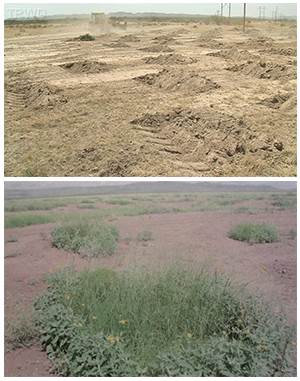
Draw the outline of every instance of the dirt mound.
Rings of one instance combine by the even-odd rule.
[[[24,78],[16,82],[12,82],[5,86],[5,91],[9,94],[18,95],[22,105],[22,107],[30,109],[51,109],[60,104],[64,104],[68,102],[68,100],[61,88],[51,85],[46,82],[33,82],[28,79]]]
[[[165,44],[157,43],[159,44],[154,44],[150,46],[142,48],[138,49],[142,51],[157,53],[162,52],[173,52],[174,50]]]
[[[244,43],[250,48],[254,48],[269,47],[273,45],[275,40],[269,37],[258,37],[256,38],[250,38]]]
[[[135,80],[139,81],[148,85],[155,86],[164,90],[173,91],[183,91],[189,94],[194,94],[206,92],[216,89],[220,87],[217,83],[201,75],[195,71],[189,71],[182,69],[164,69],[158,73],[148,74],[134,78]]]
[[[63,104],[68,102],[66,97],[63,93],[62,89],[54,86],[50,86],[49,84],[44,82],[36,84],[29,85],[24,96],[25,102],[27,107],[40,108],[53,108],[57,104]]]
[[[137,36],[130,34],[131,35],[127,35],[120,37],[119,42],[139,42],[140,40]]]
[[[287,102],[290,97],[290,95],[288,94],[277,94],[272,97],[266,98],[260,102],[258,103],[260,104],[270,108],[277,109],[281,108],[282,105],[286,102]]]
[[[282,151],[284,148],[281,142],[270,136],[259,135],[248,126],[244,120],[221,112],[217,112],[209,108],[204,108],[197,111],[178,109],[166,114],[159,113],[153,114],[145,114],[140,118],[130,121],[139,132],[142,128],[162,141],[167,142],[168,146],[173,147],[173,153],[184,155],[191,161],[205,163],[209,166],[222,165],[229,161],[234,157],[244,155],[248,152],[254,153],[260,150],[267,151]]]
[[[197,60],[193,58],[189,57],[186,57],[180,54],[172,53],[174,54],[160,55],[156,57],[147,57],[143,59],[145,63],[150,64],[168,65],[177,64],[189,64],[197,62]]]
[[[257,78],[262,79],[281,80],[285,80],[296,79],[296,72],[295,68],[290,66],[268,62],[268,63],[262,60],[260,61],[249,61],[245,63],[236,65],[226,68],[227,70],[235,72],[240,72],[246,75],[250,75]]]
[[[216,52],[212,52],[207,54],[208,56],[221,57],[227,60],[240,61],[248,61],[256,57],[247,50],[240,50],[236,48],[229,48],[231,49],[226,49],[220,50]]]
[[[59,65],[60,67],[73,73],[83,73],[90,74],[103,72],[107,71],[111,69],[111,66],[104,62],[83,60],[85,61],[77,61],[63,64]]]
[[[127,44],[121,41],[116,41],[118,42],[107,43],[109,44],[104,44],[104,46],[111,48],[127,48],[131,47]]]
[[[173,36],[169,35],[159,35],[161,36],[157,36],[153,38],[153,41],[156,43],[172,43],[176,42],[176,40]]]
[[[223,47],[224,47],[224,43],[222,41],[218,41],[213,39],[198,39],[195,41],[197,44],[197,46],[202,47],[208,48],[211,49],[219,49]]]

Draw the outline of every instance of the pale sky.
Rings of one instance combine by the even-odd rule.
[[[141,12],[175,13],[190,14],[215,15],[220,8],[220,3],[179,3],[169,4],[159,3],[153,4],[149,3],[121,4],[83,4],[64,4],[26,3],[12,4],[5,4],[5,18],[34,17],[60,15],[83,14],[88,14],[93,11],[106,12],[119,12],[119,11],[136,13]],[[276,7],[278,7],[278,15],[287,16],[292,16],[296,17],[297,13],[297,7],[296,3],[249,3],[247,6],[247,13],[249,17],[258,17],[259,7],[264,5],[265,9],[265,16],[270,19]],[[232,3],[232,16],[241,16],[243,11],[243,3]],[[225,8],[224,14],[225,16],[227,11]]]

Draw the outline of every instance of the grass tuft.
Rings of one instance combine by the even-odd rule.
[[[89,256],[96,257],[102,255],[104,256],[113,254],[116,249],[118,238],[118,232],[115,227],[101,223],[90,223],[82,221],[76,221],[74,222],[65,222],[55,228],[52,232],[52,240],[53,246],[77,253],[78,253],[84,256]]]
[[[240,224],[234,227],[229,233],[229,237],[236,240],[249,242],[250,243],[270,243],[278,240],[278,235],[276,227],[271,225],[263,224],[259,224],[243,223],[245,224]]]

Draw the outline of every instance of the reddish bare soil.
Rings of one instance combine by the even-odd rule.
[[[114,221],[120,232],[120,240],[117,253],[112,256],[89,261],[80,257],[52,247],[50,237],[53,224],[37,225],[15,229],[5,229],[5,240],[16,236],[17,242],[6,243],[5,252],[5,320],[13,318],[17,307],[28,308],[45,287],[44,276],[72,264],[77,269],[100,266],[122,270],[133,268],[159,268],[172,263],[196,267],[204,266],[211,270],[217,270],[228,275],[235,281],[247,283],[249,291],[262,296],[272,304],[275,311],[284,311],[291,324],[296,324],[296,239],[291,239],[290,230],[296,230],[296,213],[287,210],[270,213],[252,215],[215,212],[203,212],[147,215],[132,217],[120,217]],[[50,364],[45,354],[36,345],[30,348],[21,348],[5,354],[5,376],[50,376]],[[278,227],[280,241],[270,244],[257,244],[251,245],[227,238],[227,233],[233,225],[244,221],[261,223],[262,222],[274,224]],[[145,242],[137,239],[138,233],[144,230],[152,231],[153,240]],[[9,257],[15,253],[19,255]]]

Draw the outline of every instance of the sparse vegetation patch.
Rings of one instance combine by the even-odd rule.
[[[118,232],[115,227],[101,223],[89,223],[85,221],[76,221],[74,222],[66,222],[56,227],[52,232],[52,242],[55,247],[78,253],[84,256],[90,256],[95,257],[103,255],[112,255],[116,249],[118,238]]]
[[[251,243],[270,243],[278,240],[278,235],[276,227],[271,225],[264,224],[260,224],[244,223],[245,224],[240,224],[234,227],[229,233],[229,237],[236,240],[243,241]]]

